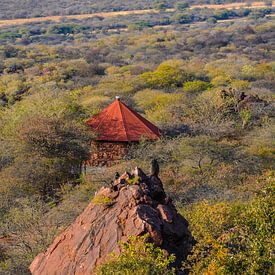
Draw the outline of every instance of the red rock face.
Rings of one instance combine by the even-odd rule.
[[[33,261],[30,267],[32,274],[37,275],[64,275],[74,274],[76,275],[95,274],[97,267],[107,259],[108,255],[112,252],[119,253],[118,241],[127,241],[128,236],[138,236],[149,233],[152,242],[171,253],[176,255],[178,264],[185,258],[190,251],[192,246],[193,240],[188,228],[188,223],[176,210],[171,200],[164,192],[161,181],[156,176],[148,177],[137,167],[132,174],[126,173],[122,175],[119,179],[115,180],[112,187],[103,187],[96,193],[95,198],[87,207],[71,226],[69,226],[65,232],[56,237],[53,243],[44,253],[40,253]]]

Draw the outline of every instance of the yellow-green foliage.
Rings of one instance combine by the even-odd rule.
[[[248,109],[244,109],[239,112],[239,113],[242,120],[242,127],[245,128],[251,119],[252,118],[252,114],[250,110]]]
[[[17,134],[17,127],[21,127],[23,120],[29,117],[35,117],[39,116],[48,117],[53,117],[63,119],[70,116],[77,116],[78,111],[80,111],[80,107],[74,98],[70,95],[66,95],[48,91],[49,92],[45,93],[41,92],[29,96],[24,100],[17,102],[17,104],[6,110],[0,113],[0,125],[3,124],[0,128],[0,134],[3,136],[8,135],[9,137]],[[79,119],[79,117],[76,118]]]
[[[144,71],[144,69],[140,72],[138,67],[129,66],[119,67],[111,66],[106,69],[107,76],[103,77],[94,90],[96,94],[102,95],[114,98],[116,95],[124,96],[125,97],[134,93],[140,85],[144,86],[144,83],[140,83],[139,79],[134,75]]]
[[[184,264],[184,268],[190,271],[191,274],[270,274],[272,267],[272,250],[274,246],[274,236],[273,232],[274,218],[274,177],[270,176],[263,181],[266,181],[266,187],[257,196],[247,203],[237,202],[230,203],[226,202],[216,203],[212,204],[206,201],[201,202],[192,206],[189,210],[183,213],[189,222],[192,233],[198,243],[193,247],[193,252]]]
[[[254,65],[251,60],[250,60],[246,57],[233,54],[234,55],[229,55],[225,58],[224,59],[220,59],[207,63],[204,68],[207,73],[208,76],[212,79],[216,77],[223,76],[232,79],[237,79],[240,77],[240,73],[244,64]]]
[[[97,195],[92,199],[92,203],[96,205],[108,205],[112,203],[113,201],[112,199],[106,196],[102,195]]]
[[[82,106],[88,111],[90,115],[94,115],[100,112],[104,106],[105,106],[110,102],[113,100],[110,97],[102,95],[99,95],[94,92],[94,88],[90,86],[87,86],[77,90],[76,89],[75,94],[79,97],[79,101]]]
[[[252,156],[254,156],[258,158],[266,159],[271,169],[272,165],[272,159],[274,159],[275,153],[275,139],[274,141],[275,130],[274,126],[272,124],[261,128],[256,128],[253,132],[248,135],[245,141],[246,141],[246,145],[245,152]]]
[[[223,202],[218,203],[212,204],[205,200],[197,204],[193,205],[191,210],[184,213],[185,217],[189,220],[191,225],[193,237],[197,240],[212,240],[216,238],[221,235],[224,231],[226,227],[231,227],[232,217],[230,214],[231,209],[229,203]]]
[[[235,104],[234,99],[223,100],[220,95],[219,91],[208,90],[201,93],[194,99],[190,108],[183,108],[184,116],[183,118],[186,124],[197,129],[201,131],[210,133],[211,135],[215,132],[217,135],[221,135],[228,134],[233,131],[233,126],[235,122],[233,119],[234,117],[227,114],[232,110],[232,106]]]
[[[260,63],[255,66],[249,65],[245,65],[243,66],[241,71],[242,77],[248,80],[253,80],[265,78],[274,78],[275,72],[274,73],[274,68],[272,68],[272,64],[264,63]]]
[[[185,92],[200,92],[205,90],[209,88],[210,87],[210,83],[198,80],[194,81],[189,81],[185,82],[183,88]]]
[[[5,74],[1,76],[0,77],[0,94],[2,93],[6,93],[10,102],[12,103],[16,98],[19,95],[23,94],[26,89],[28,85],[25,81],[24,77],[22,75],[13,73],[15,74]]]
[[[145,89],[145,90],[140,91],[135,94],[134,99],[137,105],[144,110],[147,117],[152,121],[158,123],[162,123],[171,122],[172,118],[170,110],[171,110],[176,106],[180,104],[183,95],[173,93],[173,94],[160,91],[156,90]]]
[[[136,176],[132,178],[130,178],[126,180],[127,184],[134,185],[139,183],[139,178],[140,177]]]
[[[146,83],[148,87],[153,88],[175,88],[181,86],[183,82],[184,82],[191,79],[191,75],[187,72],[184,70],[182,61],[176,60],[172,61],[167,61],[159,65],[159,66],[156,70],[152,72],[148,72],[144,73],[141,75],[141,79]]]
[[[230,82],[231,78],[228,75],[224,74],[225,75],[220,75],[216,76],[211,80],[211,84],[216,87],[225,86],[227,86]]]
[[[211,80],[211,83],[215,86],[226,86],[231,83],[234,88],[239,89],[245,89],[250,86],[248,81],[260,79],[270,79],[274,78],[274,70],[272,67],[272,63],[257,63],[250,60],[242,56],[230,55],[226,57],[228,58],[216,60],[212,62],[207,63],[204,68]]]
[[[232,80],[230,84],[232,87],[233,88],[237,90],[244,90],[249,88],[250,86],[250,85],[249,81],[245,80],[240,80],[236,79],[238,80],[234,79],[236,80]]]
[[[152,275],[163,274],[175,274],[173,270],[168,269],[169,265],[174,262],[175,258],[173,255],[167,256],[167,253],[163,250],[155,246],[151,243],[146,242],[148,235],[140,237],[130,236],[127,242],[120,243],[121,253],[119,256],[111,255],[108,261],[100,267],[97,274],[100,275],[108,275],[112,274],[123,275],[129,275],[133,274],[140,275],[148,274]]]

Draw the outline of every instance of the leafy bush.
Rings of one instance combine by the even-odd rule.
[[[39,194],[44,198],[55,193],[56,189],[65,183],[76,181],[80,177],[82,161],[89,159],[91,132],[81,123],[73,116],[82,112],[81,108],[71,99],[61,99],[58,96],[51,102],[46,101],[52,96],[44,96],[34,95],[19,103],[11,109],[2,113],[2,120],[3,126],[1,129],[2,138],[6,141],[7,147],[1,147],[0,155],[2,160],[8,163],[4,165],[4,169],[0,171],[1,175],[9,174],[11,176],[5,178],[5,182],[4,186],[10,186],[12,191],[15,182],[20,190],[32,194]]]
[[[12,203],[13,205],[9,212],[0,218],[0,236],[7,236],[11,237],[11,243],[6,252],[6,258],[1,262],[0,258],[0,274],[29,274],[28,266],[32,260],[38,253],[46,248],[52,241],[57,231],[57,225],[58,224],[42,216],[49,210],[49,205],[42,202],[37,198],[27,198],[23,199],[18,199]]]
[[[173,93],[166,93],[161,91],[155,90],[147,89],[140,91],[135,94],[134,99],[138,106],[143,109],[148,119],[159,124],[164,124],[170,122],[171,124],[173,114],[172,110],[179,106],[181,101],[182,95]]]
[[[178,13],[176,14],[171,18],[173,22],[180,24],[185,24],[190,23],[194,20],[194,16],[192,14],[186,13]]]
[[[140,237],[129,237],[128,241],[120,244],[121,252],[118,256],[112,255],[110,257],[99,269],[97,275],[117,274],[126,275],[135,274],[139,275],[146,274],[175,274],[174,271],[169,269],[169,265],[174,262],[175,258],[173,255],[168,256],[166,252],[163,250],[154,246],[152,243],[147,243],[148,235]]]
[[[274,157],[275,153],[275,149],[274,134],[274,128],[272,123],[270,124],[265,125],[262,127],[258,127],[254,129],[254,131],[248,134],[244,142],[246,146],[245,148],[245,152],[252,156],[262,160],[266,162],[267,166],[271,169],[272,169],[272,160]],[[261,137],[261,142],[259,142],[259,137]]]
[[[1,244],[0,247],[0,274],[29,274],[29,266],[35,256],[46,249],[50,245],[57,234],[61,232],[74,221],[77,216],[82,212],[89,202],[91,197],[99,186],[90,182],[86,182],[84,178],[80,184],[76,186],[67,184],[63,185],[57,193],[55,198],[46,203],[36,196],[29,196],[24,198],[21,193],[21,198],[16,198],[13,194],[13,199],[10,205],[10,209],[4,212],[1,204],[6,202],[0,196],[0,236],[6,236],[11,238],[11,242],[8,246],[4,246],[4,256],[1,260]],[[17,192],[15,188],[13,192]]]
[[[184,83],[183,88],[183,89],[185,92],[189,92],[194,93],[203,91],[209,88],[210,88],[210,83],[198,80],[194,81],[188,81]]]
[[[165,89],[180,87],[186,81],[190,80],[192,77],[192,75],[184,70],[183,65],[180,61],[175,60],[173,61],[167,61],[159,65],[159,66],[155,71],[151,72],[142,73],[141,78],[146,84],[149,88],[167,88]]]
[[[270,274],[272,267],[272,247],[274,247],[273,232],[274,212],[273,208],[274,192],[274,177],[265,178],[266,186],[257,196],[247,203],[236,202],[232,203],[217,203],[211,204],[205,201],[192,206],[192,208],[184,213],[190,223],[192,233],[198,243],[194,247],[192,253],[184,264],[185,268],[190,271],[190,274],[200,274],[204,273],[211,274]]]
[[[189,8],[190,4],[186,1],[187,2],[178,2],[176,5],[176,9],[180,10],[184,10],[188,8]]]
[[[209,90],[201,93],[196,97],[193,100],[187,97],[185,103],[188,106],[183,107],[184,115],[182,118],[183,122],[189,126],[193,131],[198,133],[202,133],[216,137],[223,136],[229,136],[233,135],[236,130],[235,126],[238,116],[235,112],[232,112],[235,102],[231,99],[225,101],[221,98],[220,94],[216,91]]]
[[[108,205],[112,204],[113,200],[110,198],[106,196],[101,195],[97,195],[92,199],[92,203],[96,205]]]
[[[232,87],[233,88],[240,91],[241,90],[247,90],[250,86],[250,85],[249,81],[243,80],[232,80],[230,84]]]

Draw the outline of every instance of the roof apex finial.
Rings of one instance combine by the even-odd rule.
[[[120,100],[120,96],[115,96],[116,101],[117,100]]]

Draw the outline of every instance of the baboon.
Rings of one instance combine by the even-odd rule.
[[[116,171],[114,178],[116,181],[120,176],[121,175],[117,172]]]
[[[225,99],[229,96],[226,90],[225,91],[224,89],[220,91],[220,95],[222,99]]]
[[[246,96],[244,92],[242,92],[240,96],[239,101],[240,101],[244,100]]]
[[[155,159],[154,158],[151,162],[151,176],[155,176],[158,177],[159,173],[159,165],[157,160]]]

